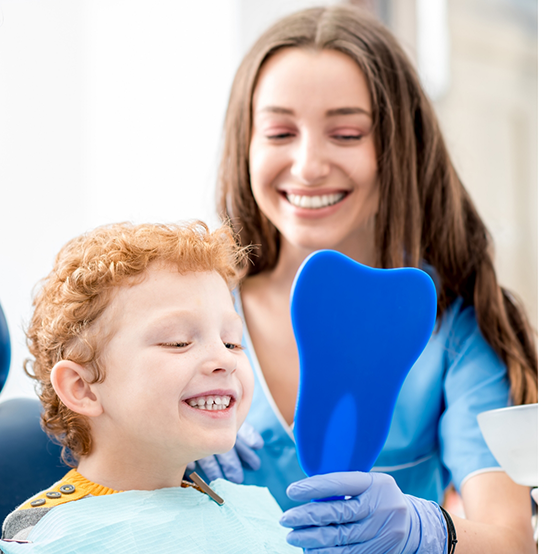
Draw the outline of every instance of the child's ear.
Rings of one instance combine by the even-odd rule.
[[[90,417],[94,417],[100,415],[103,411],[102,406],[92,387],[87,380],[90,375],[90,371],[80,364],[67,360],[61,360],[54,367],[51,372],[50,379],[53,387],[56,393],[64,405],[71,410],[76,413]]]

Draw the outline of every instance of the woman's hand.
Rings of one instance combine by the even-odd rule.
[[[249,424],[245,422],[238,431],[237,440],[233,449],[223,454],[210,456],[189,464],[188,470],[194,470],[196,464],[198,464],[204,472],[210,482],[218,478],[223,478],[239,484],[243,482],[244,478],[243,467],[254,470],[259,469],[261,464],[260,459],[254,451],[263,447],[264,443],[262,438],[258,432]]]
[[[281,525],[293,528],[286,539],[292,545],[302,547],[305,551],[322,554],[328,552],[358,554],[386,552],[390,554],[444,554],[448,536],[442,512],[436,503],[403,494],[391,476],[380,473],[345,472],[316,476],[293,483],[287,489],[288,496],[293,500],[308,503],[285,512],[280,521]],[[320,502],[310,502],[311,500],[322,499],[337,496],[352,497],[344,500],[332,500]]]

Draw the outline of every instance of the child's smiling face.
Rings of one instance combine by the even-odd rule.
[[[101,416],[91,420],[95,449],[107,449],[111,456],[119,453],[131,460],[154,464],[179,466],[212,454],[226,452],[233,447],[238,429],[247,415],[253,392],[253,375],[245,353],[241,347],[242,321],[234,309],[231,295],[223,278],[216,271],[179,273],[175,267],[151,266],[139,284],[118,287],[107,310],[100,318],[100,325],[110,325],[112,337],[102,353],[101,361],[106,371],[106,380],[93,386],[103,408]]]

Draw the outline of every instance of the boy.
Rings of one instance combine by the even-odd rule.
[[[265,488],[239,486],[219,479],[209,488],[200,479],[198,488],[181,481],[188,463],[212,454],[226,452],[234,446],[237,431],[247,415],[253,392],[253,374],[241,346],[242,323],[234,308],[230,290],[235,286],[244,251],[239,250],[229,230],[224,227],[211,233],[198,221],[190,225],[117,224],[96,229],[69,242],[57,256],[55,264],[34,301],[35,310],[27,333],[30,351],[34,358],[29,374],[37,380],[44,409],[43,426],[62,443],[65,460],[75,467],[60,481],[28,500],[5,519],[0,551],[6,552],[127,552],[285,552],[298,551],[285,542],[286,530],[278,524],[280,509]]]

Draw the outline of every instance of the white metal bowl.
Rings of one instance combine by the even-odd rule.
[[[526,486],[534,487],[538,486],[538,404],[530,404],[487,411],[478,414],[477,419],[485,440],[492,453],[500,465],[512,479],[516,483]]]

